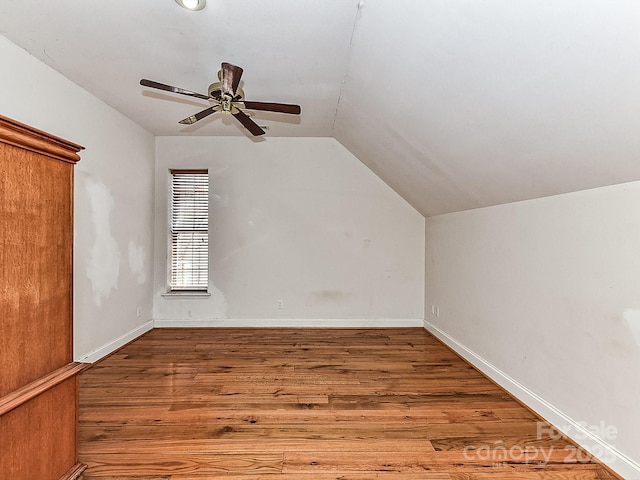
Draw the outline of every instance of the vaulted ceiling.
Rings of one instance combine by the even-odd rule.
[[[426,216],[556,194],[640,179],[640,4],[632,0],[268,0],[210,0],[202,12],[183,11],[173,0],[81,2],[74,0],[3,0],[0,4],[0,33],[156,135],[246,135],[230,117],[216,115],[187,128],[176,121],[207,107],[206,102],[140,87],[141,77],[205,93],[224,60],[244,67],[243,86],[249,99],[301,104],[301,118],[258,112],[253,119],[269,128],[266,136],[333,136]]]

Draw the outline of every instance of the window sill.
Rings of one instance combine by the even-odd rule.
[[[193,291],[177,291],[173,292],[168,292],[161,294],[162,297],[168,299],[196,299],[200,298],[200,299],[209,297],[212,295],[208,292],[202,291],[203,292]]]

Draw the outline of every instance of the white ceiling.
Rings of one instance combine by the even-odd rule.
[[[249,100],[270,101],[301,104],[304,112],[302,117],[257,112],[254,119],[261,125],[267,125],[271,136],[332,136],[337,104],[348,61],[349,46],[358,4],[356,0],[269,0],[209,0],[206,8],[199,12],[188,11],[178,6],[174,0],[92,1],[64,0],[0,0],[0,33],[156,135],[245,135],[245,130],[231,117],[214,115],[192,126],[179,125],[177,121],[209,106],[206,101],[146,88],[139,85],[140,78],[146,78],[206,94],[208,85],[217,80],[217,73],[223,60],[241,66],[245,69],[242,85]]]
[[[141,77],[205,93],[224,60],[244,67],[243,85],[248,99],[301,104],[302,117],[256,112],[255,121],[270,128],[266,136],[334,136],[422,213],[430,215],[538,197],[640,179],[640,2],[629,0],[209,0],[206,10],[188,13],[171,0],[80,2],[73,0],[1,0],[0,5],[0,33],[156,135],[246,135],[232,118],[216,114],[190,127],[176,122],[206,106],[206,102],[140,87]]]

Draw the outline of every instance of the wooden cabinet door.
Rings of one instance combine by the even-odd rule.
[[[0,116],[0,416],[0,478],[16,480],[53,480],[79,478],[83,468],[77,462],[77,424],[78,374],[84,366],[73,362],[72,323],[73,188],[73,170],[81,147],[4,117]]]

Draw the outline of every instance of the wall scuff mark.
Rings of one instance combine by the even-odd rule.
[[[117,243],[111,232],[110,218],[114,205],[114,200],[107,186],[98,181],[88,181],[86,185],[91,213],[91,219],[94,230],[95,240],[91,250],[86,273],[91,283],[95,303],[99,308],[102,304],[102,300],[108,297],[111,291],[117,289],[120,263],[120,254]]]
[[[145,256],[145,252],[143,246],[137,245],[134,241],[130,241],[128,245],[128,255],[129,267],[132,273],[136,278],[138,284],[140,285],[145,283],[147,279],[146,274],[144,270]]]
[[[334,290],[324,289],[326,290],[311,291],[308,295],[306,304],[309,306],[328,302],[330,303],[343,302],[350,296],[350,292],[345,292],[338,290]]]
[[[640,346],[640,310],[628,309],[623,312],[623,319],[624,323],[631,333],[636,345]]]

